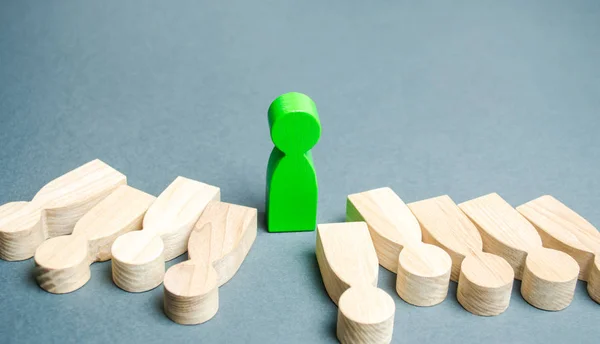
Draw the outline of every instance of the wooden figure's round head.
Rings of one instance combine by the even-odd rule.
[[[57,294],[68,293],[76,290],[81,287],[90,279],[91,273],[89,266],[91,262],[88,255],[88,244],[86,238],[76,236],[68,235],[52,238],[43,242],[36,250],[34,257],[36,267],[35,271],[36,279],[41,288],[49,292]]]
[[[188,325],[204,323],[214,317],[218,310],[219,304],[217,274],[212,265],[199,258],[198,260],[190,260],[174,265],[166,272],[164,280],[164,312],[173,321],[180,324]]]
[[[303,154],[308,151],[318,142],[321,132],[321,127],[319,118],[315,104],[311,98],[301,93],[293,92],[281,95],[273,101],[268,110],[268,116],[272,140],[276,147],[286,154]]]
[[[510,301],[514,277],[514,271],[511,265],[504,259],[491,253],[481,252],[474,252],[463,260],[461,268],[457,291],[457,298],[460,304],[468,311],[474,314],[482,316],[492,316],[500,314],[508,308]]]
[[[42,215],[40,206],[33,202],[11,202],[0,206],[0,259],[11,261],[17,261],[31,258],[34,254],[36,249],[47,237],[47,233],[44,233],[44,228],[41,216]]]
[[[529,252],[527,256],[523,273],[521,288],[521,293],[523,297],[527,302],[536,307],[544,310],[555,311],[561,310],[567,307],[573,299],[580,268],[575,259],[561,251],[540,247]]]
[[[156,287],[162,283],[165,272],[165,260],[164,255],[165,247],[163,241],[160,236],[145,230],[126,233],[115,240],[111,248],[112,262],[112,274],[114,283],[122,289],[131,292],[141,292],[150,290]]]
[[[350,287],[342,295],[339,300],[337,331],[337,337],[341,343],[390,343],[392,338],[395,312],[396,307],[393,299],[385,291],[367,284]]]

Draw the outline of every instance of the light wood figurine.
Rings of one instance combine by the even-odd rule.
[[[190,234],[195,224],[209,202],[215,200],[220,200],[220,188],[182,177],[177,177],[159,196],[147,211],[143,221],[143,230],[126,233],[115,240],[111,248],[112,260],[112,270],[113,280],[117,286],[124,290],[132,292],[143,292],[154,288],[162,283],[165,271],[165,262],[177,257],[187,251],[187,245]]]
[[[96,261],[105,261],[111,258],[110,249],[113,242],[118,236],[127,232],[141,228],[144,215],[156,197],[126,185],[123,185],[95,206],[78,221],[71,235],[55,237],[43,242],[36,251],[34,258],[36,266],[35,273],[38,284],[45,290],[52,293],[67,293],[79,289],[89,280],[91,275],[90,264]]]
[[[189,325],[202,323],[211,319],[218,312],[219,302],[218,288],[232,278],[238,270],[246,257],[257,235],[257,209],[221,202],[210,202],[206,208],[191,233],[188,245],[189,260],[172,266],[165,274],[164,285],[164,310],[166,315],[176,323]]]
[[[404,246],[421,242],[422,236],[418,222],[404,202],[396,195],[392,189],[386,187],[349,195],[346,205],[346,221],[363,221],[367,223],[380,264],[389,271],[396,273],[398,269],[398,257]]]
[[[600,304],[600,232],[584,218],[555,198],[549,195],[545,195],[522,205],[516,209],[533,224],[540,236],[544,246],[565,252],[576,260],[580,268],[579,279],[587,282],[588,292],[591,298]]]
[[[534,306],[541,309],[555,311],[566,308],[572,301],[579,272],[579,267],[574,259],[562,252],[542,247],[542,241],[535,229],[522,215],[496,193],[492,193],[463,203],[458,206],[472,221],[482,235],[484,251],[504,257],[513,268],[516,278],[522,280],[521,293],[525,300]]]
[[[94,206],[111,193],[119,186],[127,183],[125,176],[100,160],[93,160],[55,179],[42,187],[30,202],[11,202],[0,206],[0,258],[9,261],[14,261],[27,259],[33,256],[37,247],[45,240],[52,237],[69,234],[72,232],[77,221]]]
[[[422,235],[419,223],[408,207],[392,189],[385,187],[351,195],[348,195],[346,213],[347,221],[363,221],[367,223],[380,265],[397,274],[396,290],[399,296],[408,303],[419,306],[431,306],[441,303],[447,296],[452,265],[452,261],[449,255],[439,247],[421,242]]]
[[[341,343],[388,343],[392,340],[395,309],[394,300],[382,290],[377,288],[378,268],[378,260],[365,222],[346,222],[348,223],[322,224],[317,225],[317,233],[316,256],[327,293],[338,308],[337,336]]]
[[[442,248],[449,254],[452,260],[452,272],[451,279],[458,282],[457,299],[465,309],[477,315],[490,316],[501,314],[508,308],[513,284],[514,274],[512,267],[501,257],[488,253],[484,253],[482,239],[476,228],[448,195],[437,197],[412,203],[408,205],[420,224],[423,234],[423,240],[427,243],[433,244]]]

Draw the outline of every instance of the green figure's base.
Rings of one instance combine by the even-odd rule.
[[[311,229],[289,229],[277,228],[274,230],[271,228],[267,226],[267,228],[268,232],[275,233],[295,232],[306,232],[315,231],[316,227]]]

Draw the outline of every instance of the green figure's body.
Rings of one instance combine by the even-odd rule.
[[[275,145],[269,159],[267,173],[266,217],[267,227],[270,232],[315,231],[317,218],[318,188],[316,174],[310,150],[319,140],[321,129],[318,114],[314,102],[306,95],[299,93],[288,93],[280,96],[271,104],[268,113],[272,141]]]

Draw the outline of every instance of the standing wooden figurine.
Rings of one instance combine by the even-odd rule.
[[[310,150],[318,142],[321,132],[321,127],[315,103],[307,96],[300,93],[293,92],[284,94],[275,99],[268,110],[268,116],[272,141],[275,145],[269,159],[267,171],[266,220],[268,232],[314,231],[316,227],[317,215],[318,189],[316,174]]]

